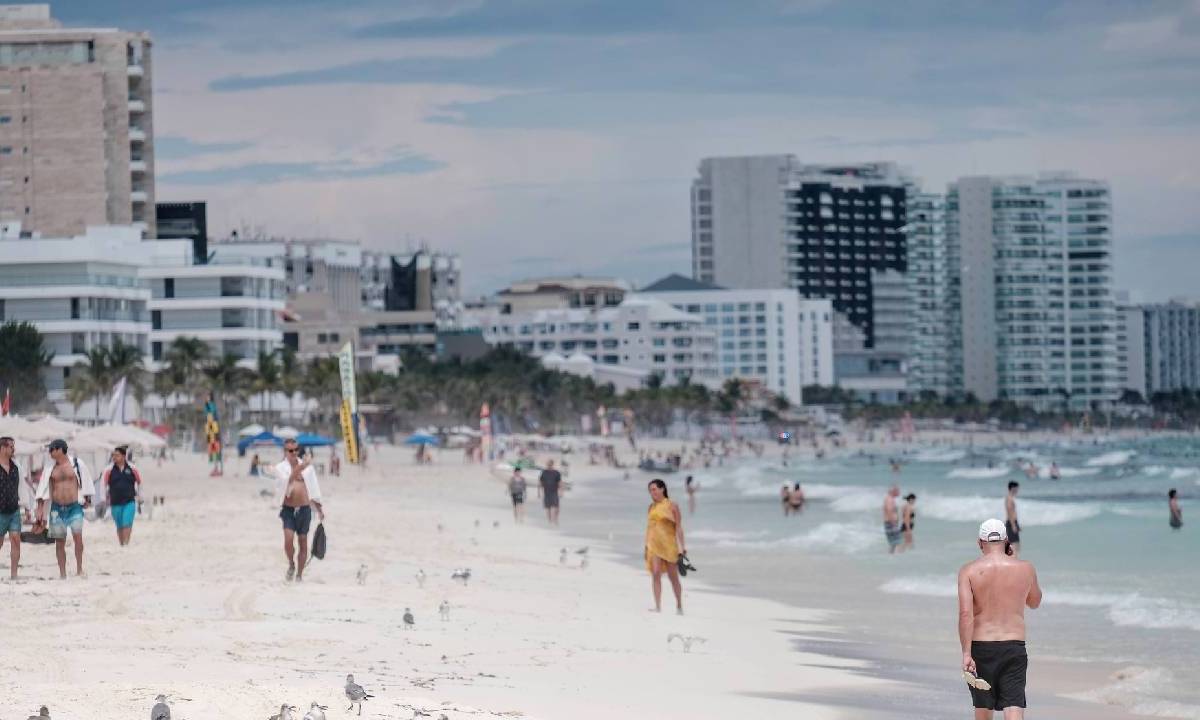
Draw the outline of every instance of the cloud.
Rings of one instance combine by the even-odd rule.
[[[185,159],[204,155],[232,153],[252,147],[254,143],[248,142],[197,142],[185,137],[169,136],[157,136],[154,141],[156,159]]]
[[[343,161],[327,162],[295,162],[255,163],[198,170],[185,170],[159,175],[158,181],[165,184],[186,185],[267,184],[293,181],[348,180],[393,175],[408,175],[430,173],[441,169],[446,166],[440,162],[421,155],[408,155],[377,163],[357,164]]]

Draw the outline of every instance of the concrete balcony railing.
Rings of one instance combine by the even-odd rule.
[[[142,113],[146,111],[146,106],[144,101],[139,99],[130,99],[128,102],[128,108],[131,113]]]
[[[143,66],[139,64],[129,64],[127,67],[127,73],[129,78],[142,78],[145,74],[145,70]]]
[[[130,196],[132,202],[137,203],[145,203],[148,199],[148,195],[146,191],[142,190],[133,190]]]
[[[146,134],[141,128],[131,127],[129,131],[129,137],[131,142],[144,142],[146,139]]]
[[[141,160],[130,160],[130,169],[132,173],[145,173],[147,170],[147,165],[145,161]]]

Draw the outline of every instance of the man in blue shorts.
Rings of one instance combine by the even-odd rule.
[[[119,544],[125,546],[129,545],[137,507],[137,501],[142,480],[137,469],[127,462],[127,446],[120,446],[115,448],[112,454],[112,465],[105,471],[103,478],[107,494],[107,501],[116,526]]]
[[[20,532],[21,528],[21,516],[19,498],[20,469],[12,459],[15,451],[15,443],[12,437],[0,437],[0,543],[2,543],[4,534],[7,534],[10,542],[10,576],[13,581],[17,579],[21,548]]]
[[[56,554],[61,578],[66,579],[66,559],[65,542],[68,531],[72,536],[78,576],[83,577],[83,555],[84,547],[82,533],[84,509],[92,505],[92,484],[84,481],[77,467],[78,461],[69,458],[66,440],[57,439],[51,442],[48,449],[53,465],[44,472],[36,494],[38,528],[47,522],[46,505],[50,499],[48,523],[50,537],[55,540]]]

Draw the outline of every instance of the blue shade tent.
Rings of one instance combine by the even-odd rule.
[[[247,449],[252,446],[275,446],[279,447],[283,445],[284,439],[279,437],[268,431],[265,431],[252,436],[241,438],[237,444],[237,449],[239,456],[244,455]]]
[[[407,445],[438,445],[438,438],[432,435],[424,433],[416,433],[408,437],[404,442]]]
[[[336,444],[335,440],[327,437],[308,433],[301,433],[294,438],[298,444],[303,447],[319,447],[332,446]]]

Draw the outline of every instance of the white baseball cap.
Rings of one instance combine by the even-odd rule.
[[[1001,542],[1007,540],[1007,531],[1004,523],[998,519],[993,518],[985,521],[980,525],[979,532],[979,539],[984,542]]]

